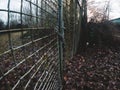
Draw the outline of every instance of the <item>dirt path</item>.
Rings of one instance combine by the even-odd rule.
[[[66,69],[64,73],[64,79],[65,83],[64,90],[120,90],[120,49],[118,48],[106,48],[102,49],[98,48],[89,48],[87,51],[79,55],[76,55],[72,60],[66,61]]]

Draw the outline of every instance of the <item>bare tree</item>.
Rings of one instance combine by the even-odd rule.
[[[89,15],[88,13],[89,20],[91,20],[93,22],[102,22],[108,20],[109,20],[110,4],[110,0],[108,1],[101,2],[97,2],[89,0],[88,0],[89,2],[87,4]],[[100,4],[101,4],[101,5],[100,6]]]

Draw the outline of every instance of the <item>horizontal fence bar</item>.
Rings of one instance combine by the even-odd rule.
[[[51,72],[48,77],[46,81],[43,86],[42,90],[46,90],[44,89],[48,87],[46,86],[50,83],[47,82],[49,82],[51,77],[54,73],[53,74],[54,70],[53,68],[53,72],[51,69]],[[56,66],[58,66],[58,62],[57,61]],[[58,58],[57,56],[56,60]],[[57,68],[56,67],[56,69],[57,69]]]
[[[0,76],[0,80],[4,78],[6,76],[16,68],[23,63],[28,59],[43,49],[49,45],[54,41],[57,39],[54,39],[52,40],[48,43],[33,53],[30,55],[26,57],[28,58],[24,59],[14,67],[12,68],[8,71],[1,77]]]
[[[48,74],[47,75],[45,75],[45,77],[43,79],[38,88],[38,90],[40,90],[42,86],[43,87],[45,84],[44,83],[46,78],[47,78]],[[50,66],[50,69],[52,69],[52,66]],[[55,63],[56,65],[55,65],[56,66],[57,64]],[[54,68],[53,69],[54,70]],[[53,71],[51,70],[51,71]],[[44,84],[44,85],[43,84]]]
[[[36,6],[42,10],[53,16],[54,16],[54,15],[44,9],[38,5],[37,5],[29,0],[25,0],[28,2],[35,6]],[[44,2],[45,2],[45,1],[44,0]]]
[[[54,90],[50,88],[53,88],[51,87],[53,83],[50,81],[54,80],[54,79],[57,75],[59,73],[53,73],[55,74],[51,74],[51,75],[48,86],[47,85],[46,90]]]
[[[30,79],[27,83],[25,87],[26,90],[28,86],[31,81],[40,68],[40,65],[37,69],[37,70]],[[48,73],[51,69],[53,65],[54,67],[54,65],[50,63],[53,61],[55,60],[53,59],[58,59],[54,57],[54,58],[51,59],[49,63],[50,66],[49,67],[48,69],[47,67],[48,71],[47,71]],[[57,54],[56,53],[56,55],[57,55]],[[55,55],[54,54],[54,56],[55,56]],[[44,69],[44,71],[45,71],[45,70]],[[43,73],[44,73],[44,72],[43,71]]]
[[[39,64],[42,59],[44,59],[45,56],[48,52],[49,54],[49,51],[55,46],[53,45],[52,47],[48,49],[48,51],[44,53],[40,59],[28,70],[30,71],[28,71],[22,76],[21,77],[12,89],[14,90],[20,82],[20,81],[24,79],[24,77],[30,73],[35,67],[38,63]],[[39,69],[35,72],[37,73],[37,72],[42,65],[47,61],[45,60],[43,61],[42,61],[38,68]],[[32,78],[29,79],[30,81],[27,81],[29,82],[25,85],[28,85],[31,80],[32,79]],[[23,89],[26,90],[27,86]],[[55,43],[55,45],[56,45],[56,44]],[[32,75],[32,77],[33,77],[33,76]]]
[[[43,86],[45,85],[43,85],[44,83],[44,82],[48,75],[50,76],[54,70],[53,65],[55,68],[55,65],[53,64],[51,64],[48,70],[49,75],[48,73],[47,75],[46,73],[46,71],[43,72],[40,78],[38,78],[38,80],[34,88],[34,90],[38,89],[37,88],[37,85],[38,87],[39,85],[38,90]],[[44,74],[46,74],[45,76],[46,77],[42,77],[45,75]],[[56,58],[55,56],[54,60]],[[40,84],[40,85],[37,84],[41,83]],[[57,55],[57,54],[56,53],[56,55]],[[55,62],[55,64],[56,64],[56,63]],[[49,73],[49,72],[50,72],[51,73]],[[41,79],[42,79],[42,80],[41,81]],[[47,82],[47,81],[46,80],[46,82]]]
[[[0,11],[2,11],[12,13],[21,14],[27,16],[36,18],[41,19],[41,17],[39,16],[32,15],[24,13],[23,13],[16,11],[3,9],[0,9]],[[52,14],[48,12],[47,13],[51,15],[55,18],[57,19],[57,17]]]
[[[16,48],[12,47],[12,50],[16,50],[24,47],[31,44],[41,40],[44,39],[48,38],[54,35],[57,35],[54,33],[52,34],[48,35],[50,36],[45,36],[41,38],[39,38],[35,40],[29,42],[17,47]],[[3,55],[11,52],[11,50],[7,50],[9,51],[5,51],[4,53],[0,54],[1,57]]]
[[[39,27],[37,28],[24,28],[20,29],[22,28],[13,29],[1,30],[0,29],[0,33],[4,33],[15,32],[25,31],[32,30],[44,30],[47,29],[48,30],[51,28],[47,27]],[[52,30],[54,30],[54,29],[50,29]]]

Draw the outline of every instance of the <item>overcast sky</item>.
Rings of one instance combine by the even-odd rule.
[[[120,17],[120,0],[110,0],[111,2],[110,3],[111,9],[110,16],[111,18],[115,18]]]
[[[110,19],[119,18],[120,16],[120,0],[110,0],[110,14]],[[105,1],[109,1],[109,0],[88,0],[88,2],[94,1],[93,5],[94,4],[96,7],[100,8],[98,7],[104,7],[105,5]]]
[[[110,19],[112,19],[120,17],[120,0],[110,0]],[[19,11],[20,9],[20,1],[22,0],[11,0],[11,4],[10,7],[11,5],[10,9],[12,10]],[[0,9],[7,9],[7,6],[8,0],[0,0]],[[96,7],[99,7],[105,4],[104,1],[108,1],[106,0],[87,0],[90,1],[95,1],[96,5]],[[4,20],[7,18],[7,13],[0,11],[0,18]]]
[[[10,6],[10,10],[19,11],[20,11],[20,4],[21,0],[11,0]],[[0,0],[0,9],[4,9],[7,10],[8,0]],[[0,19],[4,20],[8,20],[6,19],[7,17],[7,12],[0,11]]]

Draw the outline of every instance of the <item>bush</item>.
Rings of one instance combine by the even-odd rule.
[[[120,34],[120,31],[118,29],[119,26],[117,26],[111,22],[107,21],[106,22],[102,22],[98,23],[90,22],[88,23],[89,35],[89,41],[90,45],[91,45],[95,44],[100,46],[105,45],[109,45],[107,46],[112,45],[113,45],[115,41],[116,43],[116,40],[119,44],[120,40],[119,38]]]

